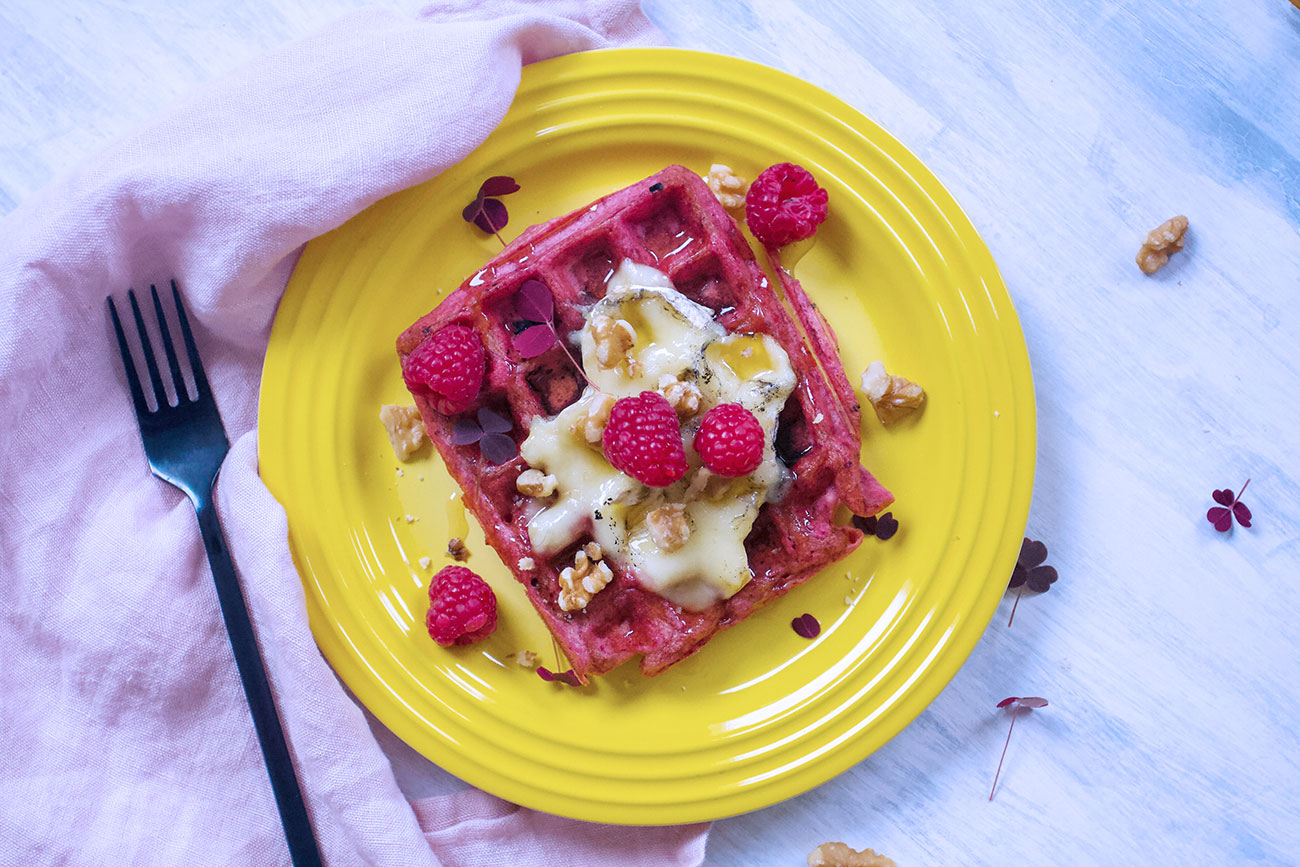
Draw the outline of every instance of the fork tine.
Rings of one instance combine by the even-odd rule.
[[[155,286],[152,283],[150,287],[155,311],[158,322],[160,333],[176,393],[178,405],[187,401],[188,393],[180,369],[176,352],[171,338],[163,309]]]
[[[168,404],[167,396],[154,355],[150,340],[139,307],[135,298],[133,290],[128,290],[128,296],[137,328],[145,361],[153,388],[156,404],[159,409]]]
[[[172,279],[171,285],[177,312],[178,320],[182,333],[195,382],[197,398],[201,399],[208,390],[208,382],[192,334],[188,321],[186,311],[177,287],[176,281]]]
[[[123,329],[113,300],[111,296],[106,299],[119,346],[121,356],[136,412],[138,417],[146,416],[149,411]]]

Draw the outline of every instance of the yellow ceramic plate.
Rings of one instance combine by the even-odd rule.
[[[865,758],[921,712],[956,672],[989,621],[1016,557],[1030,502],[1035,442],[1033,391],[1027,354],[1012,304],[986,247],[956,204],[919,161],[879,127],[836,98],[786,74],[736,59],[667,49],[585,52],[528,67],[513,107],[499,129],[465,161],[433,180],[392,196],[307,246],[280,306],[266,359],[260,410],[260,471],[286,509],[315,639],[340,676],[371,711],[415,749],[467,782],[526,806],[581,819],[636,824],[705,820],[759,808],[805,791]],[[929,401],[921,417],[885,430],[865,411],[863,461],[894,492],[901,531],[887,543],[870,537],[856,552],[657,678],[643,679],[630,664],[582,690],[546,683],[511,659],[527,648],[555,667],[551,640],[511,576],[455,502],[456,488],[431,451],[399,470],[377,416],[381,402],[408,403],[393,346],[396,336],[500,248],[461,219],[460,211],[488,175],[511,174],[523,188],[509,199],[508,237],[677,162],[704,172],[723,161],[747,177],[780,160],[806,165],[829,191],[831,214],[795,271],[838,333],[851,380],[874,359],[926,386]],[[441,649],[425,633],[426,587],[452,536],[466,536],[473,568],[491,582],[501,603],[500,627],[490,639],[471,648]],[[814,642],[796,636],[789,622],[803,612],[815,613],[824,628]]]

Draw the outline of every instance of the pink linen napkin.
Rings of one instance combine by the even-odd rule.
[[[272,318],[301,245],[394,191],[428,179],[463,158],[496,126],[512,99],[522,64],[571,51],[659,40],[633,0],[484,1],[430,5],[414,18],[373,10],[358,12],[197,92],[0,220],[0,784],[0,864],[287,864],[288,853],[221,619],[192,509],[177,491],[150,477],[104,308],[104,295],[179,279],[233,447],[218,484],[218,503],[324,855],[333,865],[552,865],[699,864],[707,825],[638,830],[559,820],[472,790],[408,804],[364,719],[321,657],[307,628],[302,591],[288,552],[285,515],[257,476],[255,432],[258,379]]]

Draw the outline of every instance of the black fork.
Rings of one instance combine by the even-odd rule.
[[[297,867],[322,863],[238,580],[216,514],[212,488],[229,445],[212,392],[206,378],[175,281],[170,285],[193,379],[195,397],[190,398],[156,287],[150,286],[158,326],[177,402],[171,405],[133,289],[128,296],[148,376],[155,409],[151,410],[134,364],[128,343],[112,297],[107,300],[149,465],[153,474],[183,491],[193,503],[214,578],[218,599],[284,828],[293,864]]]

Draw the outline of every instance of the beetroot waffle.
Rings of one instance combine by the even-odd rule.
[[[699,176],[679,165],[670,167],[575,212],[530,228],[397,339],[397,350],[403,362],[421,343],[450,324],[474,329],[486,349],[486,372],[476,401],[457,416],[440,414],[423,388],[412,389],[426,428],[489,542],[513,572],[580,678],[604,673],[639,654],[643,673],[653,675],[699,650],[716,632],[734,625],[854,549],[863,537],[859,530],[833,521],[841,504],[857,515],[875,515],[893,498],[859,463],[859,406],[835,350],[834,336],[796,283],[786,283],[789,312],[762,270],[737,225]],[[767,333],[786,351],[797,381],[778,419],[777,453],[790,472],[790,484],[779,501],[763,504],[743,545],[753,577],[736,594],[699,611],[685,609],[644,587],[635,572],[607,559],[614,578],[580,611],[562,611],[558,603],[559,577],[588,539],[581,539],[551,556],[538,555],[529,542],[528,523],[537,502],[516,492],[516,478],[529,467],[520,456],[497,466],[483,459],[476,445],[455,445],[451,434],[456,419],[486,407],[513,421],[512,437],[521,444],[535,419],[554,416],[581,396],[586,383],[561,344],[524,360],[512,345],[515,295],[525,280],[539,279],[549,287],[555,302],[555,329],[563,340],[585,326],[584,311],[601,298],[617,265],[626,259],[662,270],[685,297],[707,308],[729,333]]]

